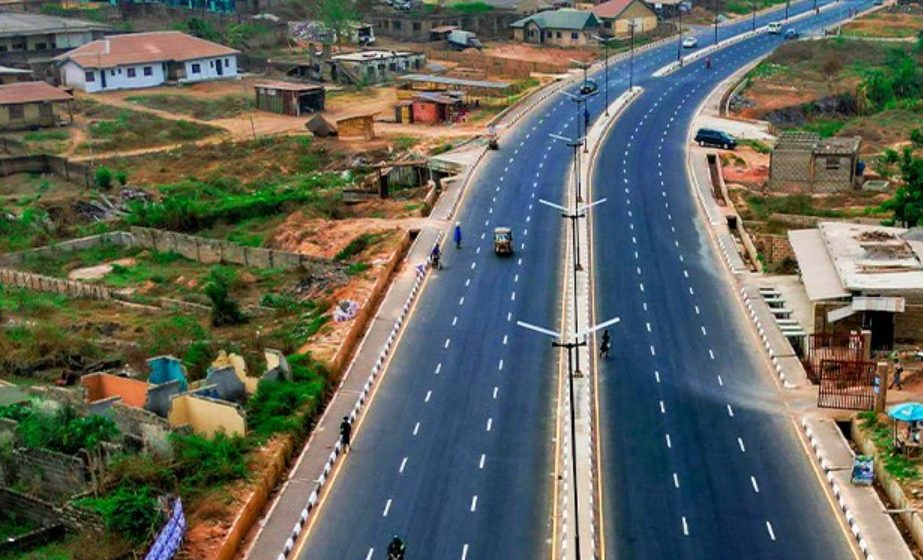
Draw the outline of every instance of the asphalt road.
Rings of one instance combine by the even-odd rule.
[[[716,84],[746,63],[774,48],[782,39],[765,34],[713,54],[713,70],[696,63],[663,79],[640,80],[646,92],[625,112],[601,152],[594,182],[594,198],[609,197],[594,219],[597,316],[620,316],[625,328],[615,334],[615,347],[610,360],[603,360],[600,368],[605,528],[609,558],[653,558],[842,559],[853,555],[797,438],[795,427],[778,404],[776,387],[740,313],[731,312],[736,303],[716,253],[709,247],[703,219],[685,173],[687,133],[696,110]],[[792,26],[802,32],[841,17],[843,11],[862,4],[848,3]]]
[[[462,248],[446,247],[443,270],[433,273],[415,308],[382,383],[300,552],[303,559],[381,559],[393,533],[407,541],[409,558],[528,559],[548,556],[551,511],[554,381],[558,357],[547,341],[515,326],[515,320],[556,326],[559,317],[563,223],[559,214],[537,202],[538,197],[563,203],[564,181],[571,164],[571,150],[548,134],[578,135],[575,105],[562,95],[547,101],[501,137],[501,149],[486,156],[459,212],[464,238]],[[672,173],[669,196],[682,246],[669,250],[673,239],[650,170],[664,124],[671,111],[654,111],[635,140],[631,165],[618,166],[629,124],[660,94],[686,96],[683,84],[701,81],[692,67],[664,80],[648,79],[652,72],[676,58],[675,44],[651,50],[634,59],[635,78],[647,88],[604,147],[595,195],[610,197],[595,221],[598,303],[602,316],[621,315],[615,353],[604,369],[607,537],[626,558],[691,557],[760,557],[734,553],[756,547],[767,537],[754,528],[766,516],[777,532],[776,550],[791,551],[812,527],[824,529],[800,544],[808,555],[779,557],[815,558],[813,551],[846,549],[789,428],[746,405],[745,396],[773,392],[768,380],[755,373],[755,357],[731,345],[742,336],[719,303],[725,296],[716,264],[699,239],[696,211],[685,182],[682,143],[694,103],[720,75],[772,45],[762,37],[733,61],[714,55],[717,68],[689,95],[665,145],[665,173]],[[622,167],[628,179],[651,317],[642,314],[628,236],[627,197],[612,186]],[[516,254],[510,259],[493,255],[491,233],[499,225],[514,228]],[[627,88],[627,62],[610,66],[610,99]],[[702,320],[710,334],[700,335],[684,282],[700,291]],[[728,399],[735,407],[734,425],[725,426],[716,414]],[[739,433],[749,438],[746,455],[721,438]],[[688,516],[690,539],[673,538],[680,515]],[[707,384],[719,368],[728,379],[725,394]],[[750,28],[747,21],[721,27],[721,39]],[[654,367],[671,373],[670,381],[651,386]],[[670,423],[678,444],[665,451],[663,434]],[[702,362],[701,351],[709,343],[721,361]],[[690,279],[684,279],[677,254],[688,255]],[[591,119],[602,111],[602,94],[590,101]],[[681,471],[680,490],[669,484],[669,471]],[[670,404],[666,416],[653,414],[660,399]],[[748,475],[758,476],[759,494],[749,487]],[[711,30],[700,32],[700,46],[709,45]],[[650,343],[659,348],[657,357],[643,354]],[[790,502],[768,505],[772,496],[785,496]],[[795,505],[804,513],[780,515]],[[791,7],[792,15],[811,6],[805,4]],[[776,18],[762,15],[757,25]]]

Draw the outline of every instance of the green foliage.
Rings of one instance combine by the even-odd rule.
[[[912,144],[914,148],[918,149],[923,148],[923,129],[913,129],[910,134],[910,139]]]
[[[363,233],[351,240],[349,244],[336,254],[334,258],[337,261],[345,261],[359,254],[379,241],[383,238],[383,234]]]
[[[892,429],[887,423],[879,421],[877,415],[874,411],[866,411],[859,414],[860,426],[868,432],[878,451],[878,458],[884,465],[886,471],[899,480],[914,480],[920,478],[920,473],[915,463],[894,449],[893,442]]]
[[[106,495],[98,498],[84,498],[78,501],[79,505],[98,512],[103,518],[108,529],[138,544],[145,543],[163,522],[163,515],[158,505],[155,492],[148,486],[133,486],[121,485]]]
[[[46,227],[49,217],[44,210],[36,208],[25,208],[18,217],[0,205],[0,252],[22,250],[45,242],[48,238]]]
[[[322,213],[333,214],[337,200],[323,191],[342,184],[342,180],[336,174],[316,174],[301,179],[294,185],[267,185],[255,191],[246,191],[239,185],[226,180],[216,179],[206,183],[192,179],[177,184],[161,186],[162,201],[145,203],[136,202],[131,205],[127,220],[130,224],[186,232],[193,232],[208,228],[219,222],[236,223],[253,219],[263,219],[277,215],[287,208],[309,203]]]
[[[12,418],[18,420],[17,435],[25,447],[47,449],[70,455],[76,454],[82,451],[91,451],[104,442],[114,441],[119,435],[119,429],[111,419],[99,415],[79,416],[73,407],[64,407],[57,411],[51,412],[30,407],[25,408],[19,405],[0,408],[0,417]]]
[[[901,49],[894,49],[889,52],[883,68],[867,71],[859,90],[863,90],[871,111],[881,110],[894,101],[919,99],[923,92],[923,70],[915,56]]]
[[[215,267],[210,274],[210,279],[204,290],[206,295],[212,303],[212,325],[216,327],[245,323],[247,319],[237,304],[230,296],[230,286],[233,280],[229,274],[223,273],[222,269]]]
[[[772,152],[772,148],[766,144],[758,140],[750,139],[738,139],[738,144],[749,146],[759,153],[762,154],[769,154]]]
[[[67,130],[61,129],[49,129],[47,130],[43,130],[26,132],[23,136],[23,139],[28,142],[64,141],[69,140],[70,134]]]
[[[127,173],[123,170],[118,170],[120,171],[116,171],[114,175],[116,180],[120,186],[125,186],[128,181],[128,177]]]
[[[923,158],[915,156],[910,147],[905,147],[900,158],[899,167],[903,184],[897,190],[894,197],[884,205],[893,211],[895,221],[900,223],[907,227],[914,227],[923,224]]]
[[[19,312],[36,316],[45,316],[63,309],[72,301],[66,296],[58,294],[33,292],[25,289],[0,285],[0,314],[7,312]]]
[[[112,107],[89,100],[81,99],[84,116],[94,119],[88,127],[89,144],[96,150],[129,150],[176,143],[191,142],[223,131],[212,126],[179,119],[166,119],[150,113]],[[88,151],[88,147],[82,146],[81,151]]]
[[[492,12],[494,8],[490,5],[482,1],[474,1],[470,2],[458,2],[451,4],[451,10],[465,14],[479,14]]]
[[[242,95],[228,95],[213,99],[207,99],[179,94],[146,94],[126,97],[127,101],[151,108],[189,115],[198,120],[211,120],[232,117],[254,108],[255,102],[251,97]]]
[[[846,124],[846,120],[817,119],[804,124],[803,126],[799,127],[802,130],[815,132],[822,138],[827,138],[835,136]]]
[[[765,196],[751,195],[746,198],[748,204],[752,211],[762,220],[767,219],[771,214],[778,213],[828,217],[841,217],[845,214],[841,211],[817,208],[813,205],[813,201],[810,196],[802,194],[781,196]]]
[[[175,432],[169,435],[174,454],[173,472],[182,489],[189,493],[201,490],[211,489],[215,486],[246,477],[247,471],[245,456],[248,449],[246,441],[241,436],[229,436],[222,432],[209,439],[199,435]]]
[[[366,263],[359,262],[357,263],[353,263],[347,266],[346,273],[350,276],[354,276],[363,272],[369,269],[370,265]]]
[[[359,15],[355,8],[353,0],[319,0],[317,7],[319,18],[324,27],[335,34],[338,45],[341,45],[344,37],[348,35],[351,25],[359,21]]]

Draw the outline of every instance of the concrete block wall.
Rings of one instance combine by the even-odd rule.
[[[779,235],[757,233],[752,235],[756,248],[764,257],[768,262],[773,264],[782,262],[787,259],[795,259],[794,252],[787,236]]]
[[[12,267],[21,266],[27,259],[39,256],[50,256],[89,249],[107,243],[124,246],[130,246],[130,234],[126,232],[111,232],[103,234],[91,236],[65,241],[41,247],[0,255],[0,266]]]
[[[59,294],[74,298],[82,298],[106,301],[119,299],[114,290],[98,285],[50,277],[38,274],[13,270],[5,268],[0,268],[0,284],[8,286],[23,288],[38,292],[53,293]]]
[[[794,183],[801,184],[806,190],[810,191],[810,185],[813,177],[811,166],[812,153],[810,149],[798,149],[794,150],[776,149],[771,154],[770,164],[769,183],[771,187],[775,188],[780,185]]]
[[[5,471],[0,478],[6,480],[9,485],[21,484],[30,488],[33,494],[52,503],[61,503],[76,493],[83,491],[88,487],[89,475],[84,463],[78,458],[47,450],[23,448],[15,448],[8,456],[7,461],[0,463],[0,470]]]
[[[57,515],[53,506],[49,503],[27,495],[15,491],[9,488],[0,487],[0,511],[13,513],[19,517],[22,517],[42,526],[53,525],[57,523]]]

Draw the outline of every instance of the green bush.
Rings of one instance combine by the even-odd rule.
[[[95,182],[98,187],[102,189],[107,190],[111,187],[112,183],[113,176],[112,171],[108,168],[103,166],[96,169],[95,174]]]
[[[345,261],[361,253],[366,249],[379,241],[383,238],[383,234],[363,233],[351,240],[349,244],[334,256],[335,261]]]
[[[128,178],[127,174],[124,170],[120,170],[115,173],[115,178],[117,182],[118,182],[120,186],[124,186],[127,184]]]
[[[55,412],[19,407],[10,407],[0,408],[0,416],[18,420],[17,434],[23,445],[30,448],[47,449],[69,455],[73,455],[83,451],[93,450],[102,443],[114,441],[119,435],[119,429],[111,419],[99,415],[79,416],[73,407],[67,406]]]
[[[923,147],[923,129],[913,129],[910,134],[910,139],[913,146],[918,149]]]
[[[215,486],[246,477],[247,471],[245,456],[248,449],[246,441],[241,436],[229,436],[221,431],[210,439],[197,434],[186,434],[175,432],[170,435],[174,456],[173,471],[183,490],[190,492],[211,489]]]
[[[308,355],[297,354],[286,357],[292,369],[292,381],[265,381],[260,383],[257,391],[247,403],[247,412],[248,424],[254,434],[265,437],[277,433],[290,433],[297,434],[307,426],[312,418],[319,412],[325,395],[329,388],[327,373],[320,364],[314,361]]]
[[[212,305],[212,325],[216,327],[245,323],[247,319],[237,304],[230,296],[230,280],[227,274],[222,274],[217,268],[213,268],[210,274],[210,280],[206,285],[204,290]]]
[[[79,505],[98,512],[103,518],[108,529],[137,544],[146,542],[163,522],[163,516],[154,492],[147,486],[130,486],[124,485],[118,487],[113,491],[102,497],[96,498],[84,498],[78,501]]]

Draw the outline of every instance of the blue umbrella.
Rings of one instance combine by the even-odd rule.
[[[892,407],[887,413],[890,417],[900,421],[906,422],[923,421],[923,404],[916,402],[907,402]]]

